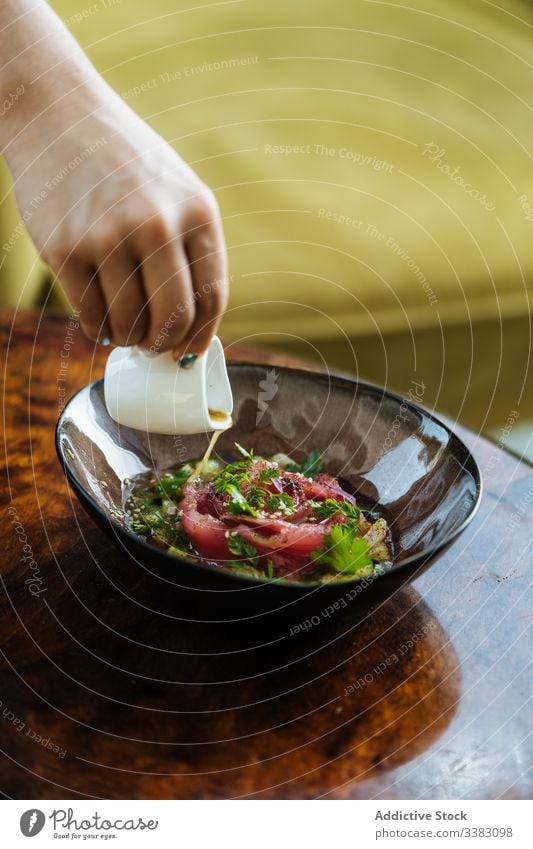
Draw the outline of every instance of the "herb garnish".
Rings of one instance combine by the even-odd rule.
[[[231,491],[232,487],[240,489],[244,483],[250,480],[250,462],[238,461],[226,465],[217,475],[214,483],[215,489],[218,494],[223,494]]]
[[[259,470],[258,475],[258,481],[261,483],[270,483],[279,473],[279,469],[275,466],[268,466]]]
[[[181,497],[183,487],[193,472],[192,466],[186,464],[175,472],[162,475],[157,482],[155,489],[156,494],[162,497],[176,500]]]
[[[324,537],[324,543],[323,547],[312,552],[311,559],[317,566],[321,565],[332,568],[336,571],[356,576],[364,568],[372,565],[372,559],[369,553],[368,543],[364,538],[356,536],[356,531],[353,525],[346,523],[333,525],[328,533]]]
[[[286,471],[299,472],[306,477],[314,477],[321,471],[322,465],[320,451],[314,449],[307,454],[299,464],[295,463],[286,464]]]
[[[229,499],[226,505],[226,509],[233,514],[246,514],[254,517],[258,517],[258,512],[254,508],[234,485],[229,485],[225,493],[229,495]]]
[[[247,542],[239,533],[233,532],[228,539],[228,547],[231,552],[241,558],[237,560],[229,560],[227,564],[234,569],[247,573],[256,577],[266,577],[270,580],[277,580],[272,560],[267,559],[266,572],[262,572],[259,567],[260,557],[255,547]]]
[[[238,451],[244,458],[250,462],[253,462],[254,459],[253,450],[248,451],[238,443],[236,441],[234,444]]]
[[[309,500],[308,504],[312,507],[314,516],[319,519],[326,519],[336,515],[343,515],[358,525],[360,517],[360,512],[359,508],[355,507],[348,501],[338,501],[332,498],[328,498],[320,502]]]
[[[293,580],[292,563],[289,553],[269,558],[272,550],[271,535],[279,532],[272,523],[279,518],[285,524],[278,549],[288,548],[292,533],[308,523],[324,522],[318,537],[310,536],[320,548],[306,548],[302,571],[298,565],[297,580],[307,583],[321,583],[378,574],[390,567],[391,553],[386,537],[388,530],[385,518],[367,518],[339,488],[329,486],[329,497],[322,500],[323,487],[313,485],[312,478],[321,471],[321,454],[316,450],[309,452],[300,464],[290,463],[283,454],[265,460],[236,443],[237,459],[224,465],[217,461],[207,470],[196,476],[194,463],[186,463],[175,471],[141,476],[129,491],[126,504],[129,529],[160,545],[177,557],[202,559],[202,540],[185,531],[185,515],[196,522],[195,506],[200,513],[207,508],[212,513],[209,522],[218,522],[226,537],[218,544],[221,561],[230,568],[252,578],[280,581]],[[246,541],[245,523],[254,525],[254,545]],[[296,479],[286,471],[298,472],[310,480]]]
[[[241,568],[247,566],[257,567],[259,563],[259,555],[256,548],[245,540],[242,536],[237,533],[231,533],[228,539],[228,548],[232,554],[239,556],[240,560],[230,560],[228,564],[236,568]]]
[[[294,514],[295,510],[294,500],[289,494],[282,492],[277,493],[272,493],[268,494],[265,503],[267,509],[273,512],[280,512],[286,516],[290,516]]]

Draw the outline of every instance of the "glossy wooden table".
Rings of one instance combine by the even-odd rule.
[[[147,583],[81,510],[69,490],[54,454],[54,427],[61,399],[101,374],[106,351],[95,350],[65,318],[4,317],[2,325],[6,355],[5,454],[0,571],[2,576],[0,730],[3,755],[0,790],[10,798],[221,798],[235,797],[278,798],[346,797],[353,798],[532,798],[531,679],[533,470],[486,440],[457,427],[484,470],[485,490],[480,512],[466,533],[417,581],[361,620],[351,605],[294,636],[289,629],[275,635],[220,625],[192,625],[176,615],[175,600],[159,586]]]

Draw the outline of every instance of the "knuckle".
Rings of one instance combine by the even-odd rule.
[[[170,328],[169,337],[173,343],[180,341],[186,334],[194,322],[194,311],[191,305],[185,304],[183,309],[177,311],[179,318],[173,321]]]
[[[198,297],[196,303],[196,314],[204,318],[208,316],[212,316],[216,314],[218,310],[215,299],[209,294],[202,293]]]
[[[174,308],[170,315],[173,320],[173,323],[183,325],[190,321],[194,314],[195,294],[192,290],[178,292]]]
[[[164,245],[171,241],[176,236],[176,230],[169,216],[160,210],[157,210],[143,217],[143,221],[140,225],[140,232],[148,244],[153,244]]]
[[[227,286],[221,284],[216,280],[212,282],[205,281],[201,284],[197,301],[197,311],[202,314],[218,315],[224,310],[227,304],[228,297],[227,290]]]
[[[220,248],[217,243],[216,233],[213,227],[204,225],[194,230],[193,234],[195,250],[199,261],[203,260],[214,274],[217,266],[217,260]]]
[[[214,223],[220,216],[220,212],[217,200],[213,192],[205,186],[200,193],[191,201],[191,217],[196,226],[203,226]]]
[[[174,343],[184,335],[188,319],[178,308],[171,313],[160,316],[153,316],[148,331],[145,335],[147,344],[154,346],[159,350],[163,351],[171,349]]]
[[[120,245],[121,239],[119,234],[114,227],[95,227],[91,232],[90,240],[92,251],[94,255],[108,257]]]

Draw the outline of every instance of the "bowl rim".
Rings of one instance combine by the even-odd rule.
[[[275,368],[281,371],[310,376],[333,383],[348,384],[384,398],[388,398],[405,405],[413,412],[421,414],[445,430],[452,441],[456,442],[464,456],[461,466],[473,476],[476,493],[471,508],[459,526],[441,541],[392,565],[391,569],[379,575],[372,575],[363,579],[355,577],[325,584],[296,582],[287,580],[279,581],[240,575],[232,570],[213,566],[206,561],[193,562],[159,549],[140,536],[133,533],[126,525],[122,525],[110,514],[106,512],[78,480],[69,466],[60,443],[61,429],[70,405],[78,396],[105,382],[103,377],[90,382],[72,394],[66,402],[58,418],[55,428],[55,447],[58,460],[69,483],[81,502],[87,501],[93,510],[112,526],[118,536],[123,535],[134,541],[136,545],[152,553],[156,551],[167,564],[176,564],[213,575],[221,576],[245,588],[266,586],[306,592],[319,591],[325,587],[349,588],[354,586],[371,585],[375,580],[389,577],[428,563],[440,552],[451,544],[468,526],[477,514],[483,494],[483,481],[480,468],[471,451],[451,427],[426,408],[395,392],[379,385],[342,374],[316,371],[311,368],[286,366],[275,364]],[[270,364],[251,361],[229,359],[226,364],[231,368],[268,368]]]

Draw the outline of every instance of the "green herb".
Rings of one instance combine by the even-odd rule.
[[[218,476],[216,478],[214,482],[215,489],[218,494],[223,494],[230,491],[232,487],[240,488],[249,478],[249,475],[245,471],[241,472],[233,469],[227,472],[225,471]]]
[[[267,560],[266,573],[259,570],[259,555],[256,548],[252,545],[248,543],[237,533],[232,533],[228,539],[228,547],[231,552],[239,557],[239,560],[232,560],[228,561],[228,565],[235,570],[238,570],[254,577],[263,578],[266,576],[269,580],[277,580],[272,560]]]
[[[165,520],[159,511],[152,506],[150,510],[142,513],[141,516],[142,523],[146,525],[153,530],[160,528],[165,526]]]
[[[361,511],[349,502],[333,498],[308,502],[313,521],[330,520],[331,526],[324,537],[322,547],[312,552],[309,565],[297,579],[305,583],[328,583],[350,577],[362,578],[388,566],[379,562],[392,559],[386,540],[387,526],[384,519],[374,520],[368,533],[363,537],[367,522],[361,527]],[[210,481],[216,492],[223,497],[225,509],[236,516],[257,518],[268,513],[290,518],[296,514],[296,499],[286,492],[278,492],[272,482],[283,475],[283,470],[296,471],[310,478],[321,471],[321,456],[318,450],[310,451],[300,464],[287,463],[288,458],[265,460],[235,443],[238,459],[222,467],[216,466],[200,476],[205,483]],[[175,471],[161,474],[149,473],[141,475],[129,490],[126,503],[129,528],[160,546],[176,557],[202,559],[184,532],[178,502],[183,498],[183,488],[194,472],[194,465],[188,463]],[[253,578],[284,582],[285,577],[277,577],[274,562],[263,555],[237,532],[228,532],[228,556],[234,557],[226,563],[233,570]]]
[[[229,496],[229,500],[226,505],[228,511],[234,514],[246,514],[254,517],[258,517],[258,512],[247,500],[238,489],[234,485],[230,485],[226,490],[226,492]]]
[[[237,461],[227,464],[221,471],[216,474],[214,481],[216,493],[223,494],[228,491],[228,488],[233,487],[241,488],[243,484],[249,481],[250,477],[250,470],[253,460],[252,452],[248,452],[236,443],[236,446],[246,459],[241,461]]]
[[[190,551],[190,547],[186,538],[177,524],[173,524],[167,523],[166,526],[160,534],[160,539],[167,542],[170,546],[181,549],[186,549]]]
[[[243,484],[249,480],[250,475],[246,468],[240,468],[241,464],[231,464],[226,467],[214,480],[215,491],[219,494],[223,494],[230,491],[231,487],[241,488]]]
[[[323,548],[314,551],[311,556],[314,563],[331,568],[338,572],[352,575],[356,575],[364,568],[372,565],[372,560],[369,553],[367,541],[360,537],[356,537],[354,526],[344,523],[332,526],[331,530],[325,535]]]
[[[252,463],[254,459],[253,450],[248,451],[238,443],[236,441],[234,444],[239,453],[247,460]]]
[[[258,474],[258,481],[261,483],[267,483],[271,482],[271,480],[279,475],[279,471],[276,467],[270,466],[260,470]]]
[[[189,558],[191,557],[192,553],[185,539],[182,537],[178,540],[176,540],[176,544],[169,546],[168,553],[174,556]]]
[[[263,506],[265,498],[269,494],[267,490],[255,484],[251,484],[245,491],[245,496],[249,504],[254,508],[260,510]]]
[[[162,497],[177,500],[181,497],[183,487],[191,475],[193,471],[192,467],[187,464],[174,473],[168,473],[161,476],[155,488],[156,494]]]
[[[270,466],[260,469],[257,475],[257,482],[250,483],[251,469],[254,459],[252,450],[249,452],[236,442],[235,447],[245,459],[228,464],[214,477],[214,485],[217,493],[230,496],[226,509],[235,514],[247,514],[257,518],[258,513],[263,507],[270,494],[261,484],[268,484],[279,472],[276,467]],[[292,500],[284,502],[282,498],[279,509],[283,509],[289,516],[291,510]]]
[[[332,498],[328,498],[321,502],[311,501],[307,503],[312,507],[314,516],[319,519],[326,519],[336,515],[343,515],[358,525],[360,517],[360,510],[347,501],[338,501]]]
[[[307,454],[301,462],[300,464],[292,463],[286,465],[286,471],[299,472],[307,477],[313,477],[319,473],[322,467],[320,451],[314,449]]]
[[[302,474],[308,477],[312,477],[316,475],[320,472],[322,467],[321,458],[321,453],[316,449],[309,452],[301,463],[300,466],[300,470]]]
[[[132,493],[129,503],[131,508],[130,512],[135,513],[147,512],[153,509],[155,504],[159,504],[161,500],[160,497],[150,497],[144,494]]]
[[[281,512],[287,516],[293,515],[295,511],[294,499],[286,493],[281,492],[279,493],[270,493],[266,499],[265,504],[267,509],[273,512]]]
[[[255,547],[244,540],[244,538],[237,533],[231,533],[228,539],[228,547],[231,553],[239,557],[239,561],[233,560],[229,561],[229,565],[235,568],[240,568],[246,566],[250,566],[257,568],[259,561],[259,555]]]

